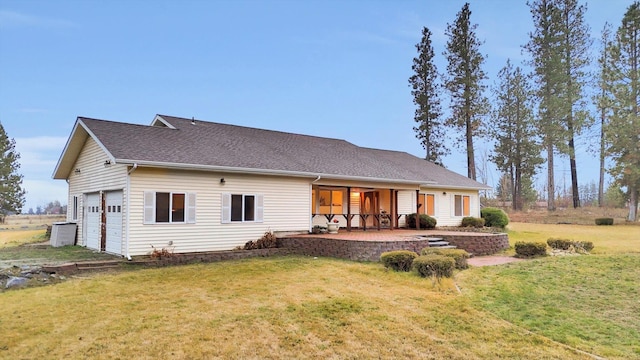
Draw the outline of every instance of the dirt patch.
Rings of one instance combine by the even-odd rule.
[[[516,257],[502,256],[477,256],[479,257],[474,257],[467,260],[469,265],[476,266],[486,266],[499,265],[514,262],[524,261],[524,259],[514,258]]]

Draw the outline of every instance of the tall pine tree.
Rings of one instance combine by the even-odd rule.
[[[442,165],[442,157],[450,153],[444,141],[445,138],[443,125],[440,119],[442,113],[439,95],[440,84],[438,82],[437,68],[434,62],[434,52],[431,40],[431,33],[429,29],[424,27],[422,31],[422,37],[420,43],[416,44],[418,56],[413,59],[412,69],[414,73],[409,79],[409,83],[412,89],[413,101],[417,108],[415,111],[414,119],[417,124],[414,128],[417,136],[426,152],[425,159],[432,162]]]
[[[621,186],[626,187],[629,198],[629,221],[635,221],[639,218],[637,212],[640,193],[640,45],[640,2],[635,1],[627,10],[617,31],[615,41],[610,48],[611,63],[610,74],[613,85],[613,114],[607,129],[608,138],[610,142],[608,150],[615,164],[610,172]]]
[[[575,144],[575,136],[580,133],[587,124],[588,120],[584,91],[589,75],[586,70],[590,62],[590,54],[589,50],[592,44],[590,36],[590,29],[584,19],[584,15],[586,11],[586,5],[578,5],[578,0],[557,0],[555,6],[559,9],[560,17],[561,40],[560,44],[561,53],[560,57],[562,69],[560,81],[561,85],[561,108],[560,117],[566,139],[567,146],[559,146],[560,151],[569,157],[572,186],[572,199],[573,207],[576,208],[580,206]]]
[[[506,65],[500,71],[498,75],[499,81],[493,89],[495,107],[493,113],[490,133],[496,144],[491,159],[501,171],[510,178],[512,206],[513,210],[522,210],[524,205],[526,192],[531,183],[525,184],[524,179],[530,179],[535,175],[537,168],[542,162],[540,155],[541,148],[537,140],[536,132],[532,108],[532,91],[527,79],[519,67],[514,68],[509,60]]]
[[[20,166],[18,162],[20,155],[15,150],[15,140],[8,138],[4,128],[0,122],[0,222],[4,222],[5,216],[12,213],[20,213],[25,200],[25,192],[22,188],[22,182],[23,176],[17,173]]]
[[[529,4],[535,29],[529,35],[529,41],[524,47],[531,56],[530,65],[532,66],[536,86],[535,91],[538,102],[537,120],[538,128],[546,152],[547,168],[547,196],[548,210],[555,210],[555,190],[554,157],[557,145],[565,139],[565,133],[560,121],[562,109],[562,100],[560,95],[562,91],[562,69],[561,58],[562,52],[560,46],[562,40],[561,21],[561,14],[553,0],[535,0]]]
[[[612,107],[612,83],[610,74],[611,64],[611,57],[609,53],[612,43],[611,25],[605,22],[601,35],[601,52],[598,59],[599,69],[597,79],[597,92],[593,99],[598,111],[599,123],[599,148],[598,152],[599,160],[599,176],[597,200],[599,208],[604,206],[604,200],[605,162],[606,158],[607,138],[606,131],[608,120],[611,115]]]
[[[483,82],[486,78],[485,72],[481,69],[485,59],[480,52],[481,43],[476,36],[476,24],[472,25],[470,20],[471,12],[469,8],[469,3],[466,3],[458,14],[454,23],[447,25],[446,34],[449,38],[444,54],[448,61],[447,71],[448,75],[445,85],[451,96],[451,116],[445,123],[463,131],[462,141],[464,141],[467,157],[468,177],[476,181],[476,170],[473,138],[482,135],[482,119],[489,111],[488,99],[483,95],[486,87]]]

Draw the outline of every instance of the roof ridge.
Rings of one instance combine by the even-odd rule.
[[[195,118],[193,119],[181,117],[174,116],[168,115],[158,114],[156,115],[165,118],[171,118],[176,119],[182,121],[188,121],[190,122],[194,120],[200,122],[215,125],[229,126],[230,127],[241,128],[266,132],[277,133],[288,135],[307,137],[319,139],[325,139],[344,142],[357,147],[361,148],[361,147],[345,139],[341,139],[307,134],[303,134],[287,131],[267,129],[250,126],[239,125],[226,123],[203,120]]]

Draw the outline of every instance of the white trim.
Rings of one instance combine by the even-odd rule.
[[[161,115],[156,115],[150,126],[155,126],[156,122],[160,122],[166,126],[168,128],[175,130],[176,128],[162,117]]]
[[[184,191],[144,191],[143,206],[144,211],[143,218],[143,224],[147,225],[158,224],[194,224],[196,216],[195,206],[196,200],[196,193],[191,193]],[[169,194],[168,215],[168,222],[158,222],[156,217],[157,195],[158,193]],[[173,207],[173,195],[184,195],[183,221],[173,221],[173,214],[171,210]],[[189,197],[193,197],[194,206],[190,208],[189,203]],[[193,211],[192,217],[190,217],[189,211]]]
[[[115,162],[121,164],[126,164],[131,165],[136,163],[140,166],[144,166],[154,168],[187,170],[214,171],[219,172],[236,173],[266,175],[283,176],[310,178],[316,179],[319,176],[326,180],[344,180],[398,184],[406,184],[424,187],[435,187],[435,182],[426,182],[406,180],[352,176],[329,174],[324,174],[305,172],[266,169],[248,168],[194,164],[170,163],[165,162],[143,161],[139,161],[128,159],[116,159]],[[477,187],[460,187],[460,189],[473,190],[480,189]],[[453,187],[445,187],[450,189]]]

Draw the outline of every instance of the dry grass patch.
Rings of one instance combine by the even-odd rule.
[[[640,252],[640,226],[628,225],[601,226],[591,225],[540,224],[528,223],[510,223],[508,226],[508,232],[510,243],[512,246],[518,241],[532,241],[545,242],[549,238],[564,238],[575,241],[592,241],[595,247],[592,254],[613,254],[636,253]]]
[[[470,300],[457,294],[452,281],[445,278],[439,285],[411,274],[385,271],[380,264],[358,263],[329,259],[286,257],[203,264],[157,269],[149,269],[75,280],[55,286],[0,293],[0,357],[11,358],[244,358],[249,359],[302,358],[399,358],[432,359],[514,358],[529,359],[549,358],[580,359],[586,357],[475,309]]]
[[[46,241],[45,234],[46,230],[2,230],[0,233],[0,248],[22,245],[23,244],[29,243]]]

